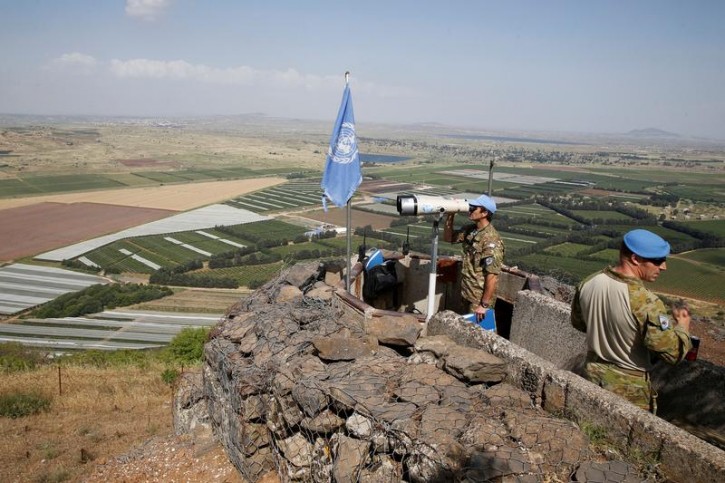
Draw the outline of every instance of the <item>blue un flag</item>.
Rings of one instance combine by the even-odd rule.
[[[338,114],[332,134],[321,185],[324,195],[337,206],[342,207],[346,204],[362,181],[362,175],[355,133],[355,124],[352,101],[349,85],[346,85]],[[323,206],[326,200],[323,196]]]

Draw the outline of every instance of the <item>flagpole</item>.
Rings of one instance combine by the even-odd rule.
[[[351,263],[351,201],[352,195],[348,200],[346,204],[346,257],[347,261],[346,280],[346,291],[350,294],[350,285]],[[345,83],[347,87],[349,84],[349,80],[350,72],[346,70],[345,75]]]
[[[327,211],[326,199],[330,200],[338,207],[346,206],[346,253],[347,257],[345,282],[346,290],[350,292],[350,279],[352,271],[351,262],[352,225],[351,220],[351,201],[355,191],[362,181],[362,175],[355,131],[355,122],[352,101],[349,84],[350,73],[348,70],[345,74],[345,87],[342,99],[331,137],[329,150],[326,159],[321,184],[323,192],[322,202],[323,208]]]

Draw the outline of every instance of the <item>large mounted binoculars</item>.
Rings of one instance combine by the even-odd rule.
[[[411,216],[441,213],[451,213],[468,212],[469,208],[469,204],[467,199],[460,199],[436,196],[416,195],[398,195],[396,202],[397,211],[401,215],[413,215]]]

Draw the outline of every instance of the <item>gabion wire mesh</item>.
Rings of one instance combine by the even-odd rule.
[[[505,383],[473,383],[460,375],[467,371],[447,366],[446,356],[411,345],[383,346],[367,332],[364,319],[347,316],[337,304],[303,297],[290,302],[277,303],[268,295],[261,295],[232,311],[206,348],[205,380],[214,430],[244,477],[252,482],[273,471],[283,481],[345,482],[518,481],[571,481],[582,465],[593,457],[586,435],[572,422],[557,419],[533,405],[529,394]],[[633,468],[623,464],[614,472],[605,468],[602,473],[613,481],[639,481]],[[279,285],[268,285],[268,293],[279,289]],[[591,475],[603,469],[589,468]]]

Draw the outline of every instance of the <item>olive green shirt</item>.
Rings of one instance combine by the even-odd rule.
[[[577,288],[571,308],[571,322],[575,328],[585,333],[589,352],[595,354],[602,360],[629,370],[650,371],[652,367],[651,354],[656,355],[670,364],[674,364],[682,360],[691,347],[689,333],[675,323],[661,300],[646,288],[641,280],[623,276],[609,267],[584,280]]]

